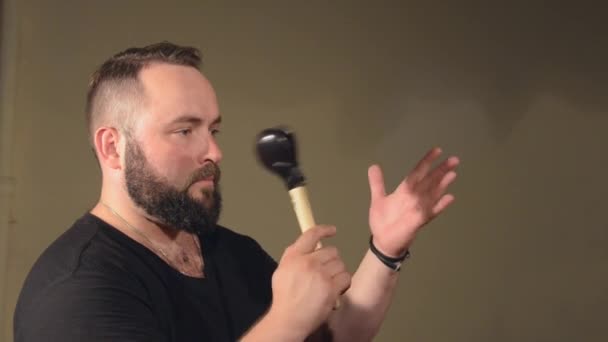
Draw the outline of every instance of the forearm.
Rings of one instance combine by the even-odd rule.
[[[341,297],[341,307],[330,316],[329,323],[335,341],[371,341],[377,333],[389,307],[397,284],[398,274],[382,264],[372,252],[368,250],[365,255],[359,267],[353,276],[350,289]]]

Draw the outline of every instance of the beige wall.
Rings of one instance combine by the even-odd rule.
[[[105,58],[122,48],[166,39],[203,48],[207,73],[218,91],[225,122],[223,126],[225,212],[221,222],[258,239],[275,258],[299,232],[287,196],[279,181],[259,167],[252,153],[254,135],[262,128],[281,123],[295,128],[301,145],[301,162],[310,182],[310,193],[317,221],[336,224],[340,233],[334,240],[353,272],[366,246],[368,193],[365,167],[379,161],[393,187],[428,147],[438,144],[464,160],[454,190],[458,203],[422,233],[413,248],[413,257],[402,271],[398,293],[377,341],[605,341],[608,337],[608,248],[606,155],[608,120],[607,26],[598,8],[539,6],[480,7],[424,5],[401,1],[347,2],[342,3],[267,1],[262,4],[193,1],[151,6],[148,1],[98,2],[19,0],[16,15],[3,23],[17,21],[3,47],[3,61],[16,75],[10,89],[2,88],[2,162],[13,165],[1,175],[15,178],[14,198],[3,193],[0,238],[0,288],[6,296],[0,314],[5,340],[11,340],[12,314],[21,283],[38,254],[98,197],[99,175],[86,143],[82,111],[88,74]],[[16,222],[8,224],[10,207]]]
[[[0,1],[1,16],[0,23],[0,316],[0,341],[9,340],[4,328],[8,323],[8,317],[5,313],[8,304],[15,301],[7,298],[9,281],[8,265],[9,261],[9,232],[14,228],[15,180],[12,160],[14,149],[14,140],[13,129],[15,121],[14,109],[15,99],[14,87],[16,74],[14,66],[16,59],[14,52],[16,44],[16,32],[15,28],[16,13],[14,3],[10,1]]]

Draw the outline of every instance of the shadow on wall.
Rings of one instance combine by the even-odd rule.
[[[397,133],[399,123],[412,117],[427,114],[416,112],[407,103],[420,102],[431,103],[442,112],[441,119],[452,113],[452,107],[464,101],[475,104],[487,121],[490,138],[498,143],[507,139],[513,128],[537,98],[544,95],[550,95],[570,104],[584,115],[608,115],[608,65],[608,24],[596,7],[578,4],[572,8],[562,4],[540,5],[510,3],[499,7],[474,7],[452,4],[442,7],[392,9],[387,7],[380,10],[362,13],[368,17],[369,36],[360,37],[353,43],[351,54],[364,49],[366,53],[356,75],[352,75],[351,88],[359,101],[342,103],[341,122],[356,122],[339,127],[346,141],[374,141],[380,143],[384,136]]]

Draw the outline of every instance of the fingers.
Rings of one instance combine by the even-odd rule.
[[[320,249],[319,249],[312,253],[313,257],[317,262],[321,264],[325,264],[332,261],[336,259],[340,256],[339,255],[337,248],[333,246],[326,246]]]
[[[304,270],[307,272],[319,273],[322,277],[321,279],[329,285],[334,296],[338,296],[350,287],[351,276],[348,272],[344,263],[340,256],[337,248],[333,246],[326,246],[307,255],[300,255],[301,260],[305,266]],[[291,246],[293,249],[294,245]]]
[[[431,164],[441,153],[439,149],[432,149],[421,161],[414,172],[417,181],[408,184],[402,183],[402,186],[410,185],[410,190],[417,194],[419,198],[420,204],[424,207],[429,219],[431,219],[438,215],[450,205],[455,200],[454,196],[450,194],[446,194],[448,188],[456,179],[457,173],[454,171],[461,161],[455,156],[450,157],[445,160],[435,168],[431,168]]]
[[[440,183],[446,174],[456,169],[460,162],[459,158],[452,156],[443,161],[443,162],[427,174],[425,178],[421,180],[417,187],[425,189],[431,188],[436,185]]]
[[[445,183],[446,176],[450,173],[454,173],[454,175],[451,175],[447,178],[452,178],[455,177],[455,172],[452,171],[459,165],[460,161],[457,157],[449,157],[443,162],[434,169],[428,173],[426,177],[418,182],[415,187],[419,190],[424,192],[429,191],[432,193],[434,193],[436,189],[440,188],[442,183]],[[453,181],[453,179],[450,179],[447,185]]]
[[[344,263],[337,255],[336,252],[336,256],[332,259],[321,265],[321,271],[324,275],[328,281],[330,281],[334,296],[338,296],[346,291],[350,287],[351,281],[352,276],[348,272]]]
[[[351,282],[352,277],[347,271],[336,274],[332,279],[333,286],[331,287],[335,290],[334,294],[335,296],[339,296],[345,292],[350,288]]]
[[[340,256],[337,248],[333,246],[327,246],[313,252],[313,253],[308,256],[309,260],[308,260],[310,267],[314,269],[318,269],[331,284],[331,286],[336,296],[344,292],[350,285],[351,276],[347,271],[346,266]]]
[[[432,217],[434,217],[441,213],[444,210],[455,200],[454,196],[450,194],[447,194],[442,196],[435,206],[432,208],[431,213]]]
[[[325,247],[317,251],[312,255],[317,258],[317,262],[322,261],[321,271],[331,282],[334,295],[337,296],[345,292],[350,287],[351,281],[351,276],[347,271],[346,266],[341,258],[339,257],[337,248],[333,247]]]
[[[453,195],[449,194],[445,195],[446,192],[451,183],[455,181],[457,174],[454,170],[459,163],[458,157],[450,157],[428,175],[426,180],[423,181],[419,186],[419,191],[427,193],[427,203],[429,203],[429,210],[430,218],[433,218],[438,215],[450,205],[455,199]]]
[[[413,170],[410,174],[406,179],[406,183],[411,186],[412,186],[424,178],[428,173],[434,161],[441,155],[442,151],[440,148],[436,147],[427,152],[425,156],[421,159]]]
[[[433,201],[437,201],[444,194],[451,183],[455,180],[457,176],[456,172],[452,171],[448,171],[450,172],[447,172],[439,182],[439,183],[435,188],[431,189],[430,188],[432,199]]]
[[[317,245],[322,239],[335,235],[336,231],[335,226],[321,225],[309,229],[298,237],[298,238],[286,251],[286,255],[287,253],[306,254],[310,253],[315,250]]]
[[[346,267],[343,261],[339,258],[336,258],[329,261],[323,265],[323,271],[327,276],[332,277],[332,278],[341,273],[346,272]]]
[[[377,165],[373,165],[368,168],[368,177],[372,201],[377,198],[381,198],[386,196],[383,174],[381,168]]]

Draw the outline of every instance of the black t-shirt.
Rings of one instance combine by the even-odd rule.
[[[252,238],[239,234],[220,226],[214,233],[200,237],[205,266],[203,279],[188,277],[175,270],[152,252],[95,216],[87,213],[49,247],[36,262],[26,280],[18,301],[14,322],[15,341],[200,341],[233,341],[245,333],[267,310],[272,300],[271,278],[277,264]]]

